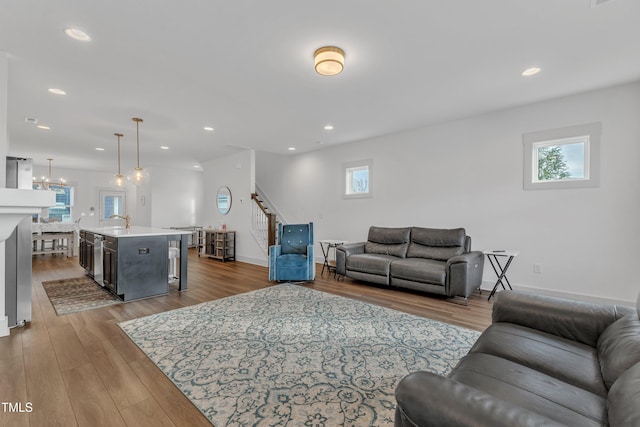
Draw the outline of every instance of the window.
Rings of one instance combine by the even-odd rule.
[[[570,188],[593,187],[599,185],[599,151],[601,127],[600,123],[596,123],[553,130],[531,133],[523,135],[524,149],[524,189]]]
[[[344,174],[345,178],[344,185],[344,198],[355,198],[372,197],[372,168],[373,164],[372,160],[361,160],[363,161],[352,162],[344,164]]]
[[[100,215],[99,220],[102,226],[114,225],[122,220],[109,218],[113,215],[119,215],[126,216],[126,191],[101,190],[99,191],[100,197]]]
[[[39,214],[34,215],[34,221],[40,221],[42,217],[46,216],[48,210],[48,222],[72,222],[72,212],[74,196],[74,188],[71,186],[59,186],[51,185],[47,191],[51,191],[55,192],[56,206],[45,209]],[[40,188],[37,184],[32,187],[37,190]]]

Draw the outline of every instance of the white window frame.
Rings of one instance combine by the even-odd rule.
[[[599,166],[600,162],[601,122],[587,124],[523,134],[524,158],[524,167],[523,184],[525,190],[582,188],[599,186],[600,174]],[[538,149],[542,147],[573,144],[584,141],[584,178],[570,178],[555,180],[538,180]]]
[[[126,206],[127,202],[126,191],[122,190],[104,189],[98,189],[99,197],[99,201],[100,205],[99,210],[99,216],[98,220],[101,227],[114,226],[121,225],[123,220],[116,218],[112,219],[104,218],[105,214],[105,197],[118,197],[122,196],[123,203],[122,210],[124,216],[127,211]]]
[[[373,197],[373,159],[367,159],[351,162],[343,163],[343,198],[348,199],[370,198]],[[352,173],[357,170],[361,170],[366,168],[368,172],[368,181],[367,192],[355,193],[350,193]]]

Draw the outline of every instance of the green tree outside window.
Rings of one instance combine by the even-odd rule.
[[[548,146],[538,148],[538,181],[560,180],[570,178],[571,178],[568,165],[565,159],[560,146]]]

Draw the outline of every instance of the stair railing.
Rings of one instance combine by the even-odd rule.
[[[269,247],[276,243],[276,236],[277,228],[276,215],[268,211],[256,193],[252,193],[251,197],[253,201],[251,215],[252,233],[265,253],[268,255]]]

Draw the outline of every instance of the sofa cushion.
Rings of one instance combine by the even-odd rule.
[[[367,242],[365,244],[365,253],[389,255],[404,258],[406,255],[410,237],[411,228],[388,228],[371,226],[369,230]]]
[[[446,263],[442,261],[438,261],[429,259],[413,258],[407,258],[403,259],[396,259],[391,264],[390,273],[391,277],[417,282],[435,284],[444,286],[446,281]]]
[[[505,400],[534,412],[538,413],[565,425],[580,426],[599,426],[608,425],[606,399],[581,388],[564,382],[558,379],[508,360],[492,355],[481,353],[470,353],[462,359],[450,375],[450,378],[474,388],[487,391],[500,399]]]
[[[640,361],[640,321],[636,314],[631,314],[618,319],[606,328],[599,338],[597,347],[603,379],[609,389],[623,372]]]
[[[607,405],[608,409],[609,425],[614,426],[640,426],[640,405],[637,404],[640,402],[640,363],[637,363],[621,374],[611,387],[609,392]]]
[[[454,256],[464,253],[466,234],[464,228],[452,229],[433,229],[429,228],[413,227],[411,230],[411,240],[407,252],[407,257],[432,259],[445,261]]]
[[[388,277],[391,263],[392,261],[397,259],[397,257],[379,254],[366,254],[354,254],[346,258],[346,266],[347,270],[367,273],[371,274],[382,275]]]
[[[601,396],[607,396],[607,391],[603,382],[597,355],[597,350],[593,347],[541,331],[510,323],[495,323],[488,327],[476,342],[470,351],[472,353],[480,353],[491,354],[531,368],[573,385],[584,389]]]

